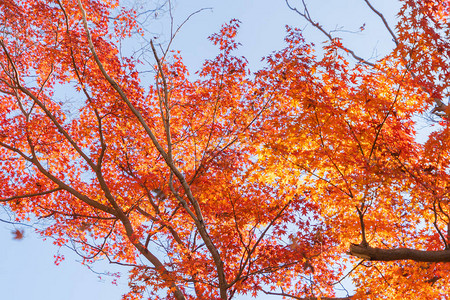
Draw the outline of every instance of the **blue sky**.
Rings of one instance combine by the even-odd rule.
[[[38,300],[42,299],[51,300],[82,300],[113,300],[120,299],[121,294],[127,289],[126,282],[121,282],[116,286],[111,284],[111,278],[107,277],[101,281],[98,275],[79,263],[79,258],[68,249],[61,249],[61,253],[65,254],[66,258],[59,266],[55,265],[53,256],[58,252],[58,248],[52,245],[50,240],[43,242],[30,228],[25,228],[25,238],[19,241],[13,240],[10,230],[15,227],[1,225],[0,238],[1,242],[0,253],[0,298],[6,300]],[[106,268],[111,269],[109,265],[99,262],[94,268],[100,272],[104,272]]]
[[[298,16],[289,10],[283,0],[191,0],[175,2],[174,12],[175,25],[179,24],[191,13],[201,8],[212,6],[212,10],[205,10],[188,21],[177,37],[172,48],[180,50],[191,73],[201,65],[203,59],[214,57],[216,49],[207,41],[207,37],[218,30],[222,24],[235,17],[243,22],[237,39],[243,44],[238,53],[247,57],[253,71],[262,66],[261,58],[273,51],[282,48],[286,24],[304,29],[305,38],[319,45],[325,38]],[[59,250],[48,241],[44,242],[29,229],[25,227],[25,238],[20,241],[13,240],[11,232],[15,226],[0,223],[0,239],[2,243],[0,250],[0,298],[7,300],[62,300],[78,299],[89,300],[119,300],[122,293],[127,290],[126,282],[122,281],[116,286],[111,284],[111,277],[100,281],[97,275],[78,262],[78,257],[68,249],[61,249],[66,258],[59,266],[55,266],[53,256]],[[387,33],[362,0],[308,0],[311,15],[323,23],[330,30],[335,29],[356,30],[366,22],[365,32],[355,34],[341,33],[344,37],[344,44],[355,48],[362,57],[369,58],[376,54],[382,55],[388,51],[393,45]],[[387,0],[374,0],[373,4],[391,20],[398,9],[397,1]],[[120,270],[121,269],[101,262],[94,265],[95,270],[99,272]],[[166,19],[155,24],[156,31],[166,31],[169,26]],[[6,218],[5,214],[0,209],[0,218]],[[300,4],[301,0],[292,0],[292,4]],[[250,299],[242,297],[237,299]],[[143,3],[147,1],[138,0]]]

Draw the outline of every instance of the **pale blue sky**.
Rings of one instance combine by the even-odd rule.
[[[305,29],[305,37],[319,45],[325,38],[297,15],[289,10],[283,0],[190,0],[177,2],[173,11],[176,26],[191,13],[201,8],[212,7],[213,9],[202,12],[191,19],[183,28],[177,37],[172,48],[181,50],[186,63],[191,71],[195,71],[201,64],[204,57],[211,58],[216,54],[215,49],[205,38],[217,31],[223,23],[235,17],[243,22],[237,39],[243,44],[238,53],[247,57],[253,71],[262,66],[260,61],[262,57],[275,50],[282,48],[286,24]],[[95,300],[119,300],[123,292],[127,290],[126,282],[121,282],[118,286],[110,285],[110,278],[100,282],[98,276],[77,262],[78,257],[66,249],[62,250],[67,259],[55,267],[53,255],[59,250],[48,241],[44,242],[29,229],[25,228],[25,238],[21,241],[12,240],[11,230],[15,227],[0,223],[0,282],[1,298],[7,300],[68,300],[72,299]],[[344,44],[356,48],[361,56],[368,58],[377,53],[381,55],[387,52],[393,45],[387,33],[362,0],[309,0],[310,11],[313,17],[327,26],[329,30],[336,29],[342,26],[347,30],[356,30],[366,22],[366,31],[356,34],[344,34]],[[391,21],[399,7],[395,0],[373,0],[373,4],[383,12]],[[100,263],[93,266],[97,271],[112,270],[110,265]],[[168,24],[162,21],[155,25],[155,31],[168,29]],[[301,0],[291,0],[292,4],[300,4]],[[247,297],[238,297],[239,300],[250,299]],[[5,217],[0,210],[0,219]],[[270,299],[262,295],[259,299]]]

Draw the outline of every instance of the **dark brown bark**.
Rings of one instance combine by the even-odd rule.
[[[377,248],[355,244],[351,244],[350,247],[349,254],[357,257],[366,259],[372,261],[386,261],[407,260],[411,260],[419,262],[450,262],[450,250],[446,250],[430,251],[420,250],[405,248],[387,249]]]

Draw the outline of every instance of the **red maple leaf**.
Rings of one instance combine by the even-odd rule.
[[[17,229],[16,230],[12,232],[13,236],[14,241],[15,240],[19,240],[23,239],[24,231],[25,230],[21,230]]]

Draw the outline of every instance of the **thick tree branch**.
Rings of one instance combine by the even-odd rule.
[[[90,50],[96,63],[104,77],[117,92],[121,98],[127,105],[133,114],[138,118],[139,122],[143,127],[145,131],[150,138],[157,149],[160,152],[166,163],[178,179],[185,192],[187,197],[193,206],[197,219],[195,223],[206,245],[212,256],[218,272],[220,294],[222,299],[227,299],[226,291],[227,285],[225,275],[223,262],[217,249],[209,235],[206,228],[199,205],[192,193],[190,188],[185,178],[175,165],[171,157],[163,148],[141,114],[131,102],[125,93],[115,80],[108,75],[96,52],[88,27],[86,13],[80,0],[78,0],[79,11],[81,11],[83,24],[85,29]],[[173,283],[174,295],[177,299],[184,299],[184,296],[180,289]],[[148,250],[143,246],[135,244],[139,251],[145,255]]]
[[[351,244],[348,254],[354,256],[368,260],[373,261],[385,261],[408,260],[412,260],[418,262],[450,262],[450,251],[448,250],[429,251],[423,250],[419,250],[407,248],[385,249],[355,244]]]

